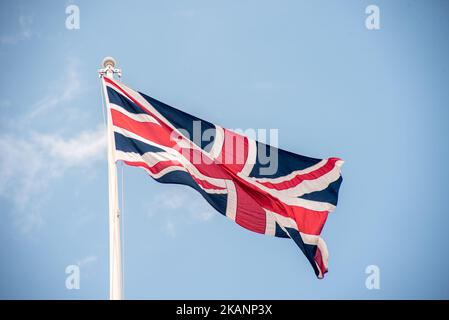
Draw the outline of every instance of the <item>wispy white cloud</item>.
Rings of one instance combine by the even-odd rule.
[[[197,210],[193,211],[193,214],[194,218],[203,221],[208,221],[213,218],[216,213],[212,209],[208,210],[207,210],[201,209],[203,210]]]
[[[165,224],[165,229],[168,235],[173,238],[176,237],[176,228],[174,222],[171,220],[167,220]]]
[[[96,262],[98,259],[99,258],[95,255],[89,255],[77,261],[77,264],[79,267],[83,267],[91,264]]]
[[[182,193],[176,190],[170,190],[172,191],[163,192],[155,196],[155,200],[158,205],[169,209],[178,209],[184,206],[188,203],[188,197],[186,193]]]
[[[9,34],[4,34],[0,35],[0,44],[5,45],[14,45],[18,43],[23,40],[31,38],[33,34],[32,29],[33,21],[33,17],[29,15],[23,15],[23,14],[18,17],[17,22],[17,30]]]
[[[67,170],[75,168],[85,168],[94,164],[105,156],[106,142],[104,125],[99,125],[95,128],[86,130],[80,130],[72,136],[62,135],[61,132],[66,132],[66,126],[50,128],[50,133],[42,133],[32,129],[37,116],[47,123],[47,114],[55,108],[64,113],[64,119],[70,116],[70,103],[77,97],[82,95],[84,90],[80,73],[79,62],[76,58],[68,57],[65,70],[59,82],[51,87],[51,92],[47,92],[44,97],[31,105],[31,112],[27,113],[14,121],[14,125],[10,125],[8,131],[0,133],[0,146],[3,151],[0,161],[0,198],[6,199],[13,205],[11,212],[14,216],[14,220],[23,232],[29,232],[46,223],[41,208],[48,199],[52,183],[63,176]],[[27,17],[21,17],[20,22],[24,37],[31,36],[26,27],[32,22]],[[10,101],[5,100],[1,105],[11,105]]]
[[[23,38],[29,38],[32,36],[32,32],[31,28],[33,23],[33,19],[31,16],[27,15],[20,15],[19,18],[20,33]]]
[[[35,142],[41,149],[46,151],[48,157],[55,159],[60,163],[60,167],[66,168],[83,165],[87,162],[97,160],[103,157],[106,145],[105,130],[104,125],[99,125],[96,130],[89,130],[83,131],[74,137],[66,139],[56,134],[35,134],[33,138]]]
[[[72,137],[64,138],[56,134],[49,134],[33,133],[27,138],[20,137],[10,134],[0,134],[0,147],[3,152],[0,162],[0,196],[12,202],[14,206],[14,212],[17,224],[23,232],[28,232],[43,224],[44,220],[39,209],[52,182],[63,175],[69,168],[90,166],[97,160],[102,159],[106,149],[106,142],[104,126],[100,125],[96,130],[85,130]]]
[[[75,97],[83,92],[82,82],[80,78],[79,69],[79,62],[73,58],[69,58],[67,61],[67,66],[65,70],[64,78],[59,83],[58,87],[53,90],[55,92],[49,93],[32,105],[31,110],[32,110],[27,116],[28,119],[32,119],[38,116],[50,111],[54,108],[62,104],[66,104],[74,99]]]
[[[213,208],[202,198],[192,194],[194,191],[182,186],[174,186],[170,190],[162,192],[154,196],[152,202],[151,210],[148,211],[148,217],[153,218],[162,218],[164,229],[170,237],[176,237],[178,229],[184,225],[195,222],[207,222],[214,218],[217,214]],[[156,215],[156,213],[164,212],[164,216]]]

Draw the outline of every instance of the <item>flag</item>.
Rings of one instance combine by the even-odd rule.
[[[149,96],[131,89],[115,80],[104,77],[108,104],[114,137],[115,161],[122,161],[128,165],[142,168],[158,182],[187,185],[198,191],[213,208],[242,227],[257,233],[284,238],[290,238],[297,244],[312,266],[317,277],[322,279],[328,268],[328,251],[325,243],[320,235],[329,213],[334,210],[337,204],[339,188],[342,182],[341,169],[343,162],[340,158],[317,159],[296,154],[269,145],[201,119],[172,107]]]

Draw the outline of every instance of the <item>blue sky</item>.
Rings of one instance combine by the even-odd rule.
[[[196,192],[186,187],[157,184],[140,169],[118,166],[124,173],[124,251],[125,297],[132,299],[178,298],[295,299],[360,299],[449,298],[448,210],[446,205],[449,147],[449,42],[449,5],[447,1],[351,1],[2,1],[0,13],[0,148],[0,298],[108,299],[107,172],[98,70],[103,56],[114,55],[123,71],[123,83],[190,113],[229,128],[279,128],[279,147],[304,155],[321,158],[337,156],[345,160],[339,206],[330,216],[322,234],[330,250],[329,272],[324,280],[317,280],[305,258],[292,241],[262,236],[249,232],[214,212]],[[80,7],[80,30],[67,30],[65,8],[71,3]],[[67,265],[80,265],[80,290],[67,290],[65,285]],[[367,30],[365,8],[372,3],[379,7],[381,30]],[[380,267],[380,290],[367,290],[365,268],[371,264]]]

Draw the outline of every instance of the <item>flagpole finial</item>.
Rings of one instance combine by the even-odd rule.
[[[103,69],[98,70],[100,78],[104,76],[112,79],[115,74],[120,78],[122,74],[121,69],[117,68],[116,67],[116,60],[112,57],[108,56],[103,59],[102,63]]]
[[[109,57],[105,57],[102,62],[103,67],[106,68],[109,66],[111,66],[113,68],[115,67],[116,63],[115,59],[113,57],[107,56]]]

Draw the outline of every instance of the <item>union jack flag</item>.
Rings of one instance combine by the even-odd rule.
[[[293,239],[311,264],[317,277],[322,279],[328,268],[328,253],[326,245],[320,235],[329,213],[334,210],[337,204],[339,188],[342,182],[341,169],[343,161],[338,158],[318,159],[295,154],[263,143],[193,116],[170,106],[142,93],[137,92],[110,78],[102,77],[106,87],[108,108],[115,140],[115,161],[122,161],[128,165],[142,168],[153,178],[159,182],[188,185],[196,190],[220,213],[247,229],[261,234]],[[267,164],[266,154],[273,155],[275,165],[273,170],[273,163]]]

